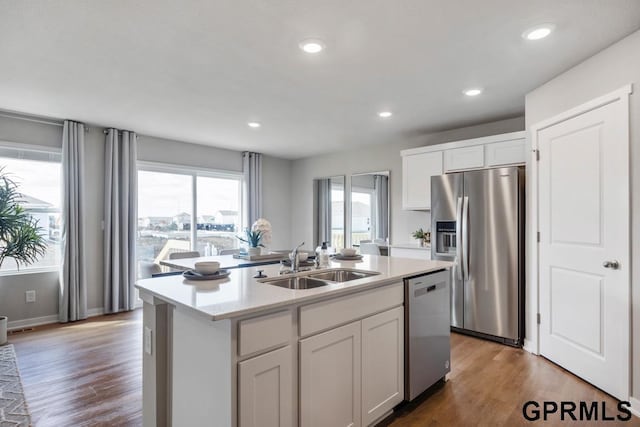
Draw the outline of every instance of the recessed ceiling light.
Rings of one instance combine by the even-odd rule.
[[[470,96],[471,97],[476,96],[482,93],[483,91],[482,89],[478,88],[472,88],[470,89],[464,90],[463,92],[466,96]]]
[[[555,24],[543,24],[529,29],[522,33],[522,37],[528,40],[539,40],[548,36],[555,28]]]
[[[378,116],[382,118],[388,118],[392,116],[392,112],[388,111],[383,111],[378,113]]]
[[[324,43],[320,40],[316,39],[307,39],[300,42],[299,46],[303,51],[307,53],[314,54],[321,52],[325,47]]]
[[[261,127],[261,124],[258,122],[249,122],[247,123],[249,127],[253,128],[257,128]]]

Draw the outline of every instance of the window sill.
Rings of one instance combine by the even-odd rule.
[[[60,273],[60,267],[51,266],[53,267],[32,268],[28,268],[19,270],[12,270],[0,271],[0,277],[9,277],[13,276],[34,274],[51,273],[55,272],[56,273]]]

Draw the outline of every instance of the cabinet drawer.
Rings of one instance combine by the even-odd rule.
[[[480,168],[484,167],[484,146],[481,145],[445,150],[444,162],[445,172],[468,169]]]
[[[292,335],[292,312],[288,310],[267,315],[240,321],[238,327],[238,352],[240,356],[243,356],[255,353],[288,343]]]
[[[486,162],[488,167],[502,165],[526,163],[525,139],[518,139],[488,144],[485,147],[486,153]]]
[[[300,335],[304,337],[331,328],[389,309],[402,304],[404,299],[404,284],[400,282],[372,290],[300,307]]]

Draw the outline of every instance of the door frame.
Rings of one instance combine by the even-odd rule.
[[[524,340],[524,349],[536,355],[540,355],[540,326],[537,321],[540,310],[539,247],[537,236],[539,228],[539,165],[537,160],[539,143],[538,138],[539,132],[547,128],[580,115],[617,101],[621,102],[626,116],[625,122],[629,123],[629,97],[633,90],[632,84],[628,84],[616,90],[534,124],[529,127],[528,136],[531,142],[531,150],[528,165],[529,196],[526,197],[531,204],[528,208],[527,245],[527,265],[528,269],[527,282],[532,286],[527,286],[526,297],[527,302],[525,310],[526,322],[534,327],[528,328],[533,334]],[[630,130],[628,125],[623,131],[625,139],[630,142]],[[629,165],[627,191],[631,203],[630,181],[630,166]],[[629,291],[630,314],[632,306],[631,291],[632,286],[630,281]],[[631,335],[629,337],[629,348],[631,352],[632,344]],[[631,236],[627,243],[631,253]],[[631,214],[628,219],[631,230]],[[631,365],[632,363],[631,353],[628,357]],[[631,317],[629,328],[631,334]]]

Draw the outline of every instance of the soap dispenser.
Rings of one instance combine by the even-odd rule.
[[[329,255],[327,245],[328,242],[323,242],[318,255],[319,259],[319,260],[318,264],[319,268],[325,268],[329,267]]]

